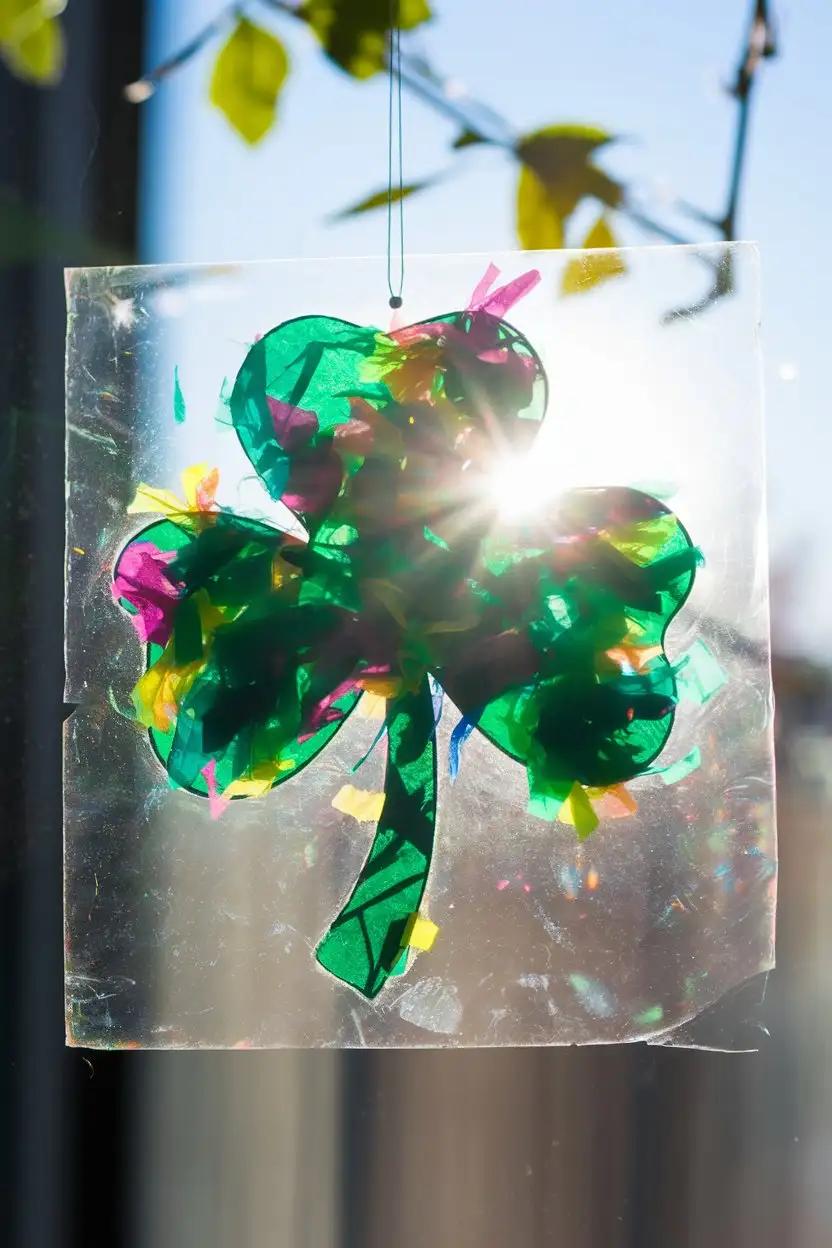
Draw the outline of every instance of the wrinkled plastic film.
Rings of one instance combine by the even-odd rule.
[[[74,1043],[109,1045],[383,1045],[565,1043],[667,1036],[772,962],[775,875],[755,250],[737,247],[738,293],[700,320],[663,325],[660,318],[697,275],[689,249],[629,252],[627,277],[571,301],[554,297],[564,255],[502,256],[498,286],[487,257],[412,259],[407,321],[391,326],[373,277],[381,262],[78,271],[69,275],[67,697],[81,704],[66,728],[68,1033]],[[501,422],[500,439],[475,439],[473,410]]]

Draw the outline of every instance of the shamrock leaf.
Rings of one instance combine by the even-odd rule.
[[[515,531],[502,530],[493,481],[505,458],[527,452],[546,409],[547,381],[534,347],[504,317],[540,280],[534,271],[492,291],[498,271],[491,266],[465,308],[385,333],[328,316],[305,316],[279,325],[252,345],[237,376],[228,409],[244,450],[270,495],[291,509],[304,528],[303,538],[233,514],[215,503],[216,476],[204,464],[184,473],[185,505],[167,491],[140,487],[131,510],[161,511],[165,517],[133,538],[118,560],[113,591],[148,647],[148,669],[133,691],[135,708],[174,784],[208,795],[215,813],[227,798],[259,795],[291,779],[329,743],[365,692],[386,699],[387,763],[383,801],[346,802],[350,812],[380,811],[371,850],[349,899],[318,946],[318,962],[338,978],[371,998],[398,969],[424,895],[433,852],[437,786],[436,689],[445,689],[468,724],[527,770],[530,812],[569,823],[585,838],[599,822],[593,802],[628,805],[620,785],[649,768],[669,739],[677,697],[675,673],[663,649],[666,630],[691,589],[698,557],[682,524],[661,502],[635,489],[575,489]]]

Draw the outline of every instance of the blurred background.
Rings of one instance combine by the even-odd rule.
[[[3,1242],[35,1248],[96,1242],[151,1248],[354,1248],[358,1245],[605,1248],[820,1248],[832,1242],[832,926],[828,906],[832,741],[832,595],[827,559],[832,513],[825,508],[830,451],[823,330],[830,274],[825,235],[832,176],[823,159],[832,94],[828,70],[832,15],[827,5],[717,0],[675,5],[478,0],[403,0],[404,166],[409,251],[497,251],[511,247],[755,238],[762,247],[781,863],[777,969],[699,1033],[702,1045],[748,1042],[752,1055],[648,1047],[447,1052],[106,1053],[64,1049],[61,940],[61,790],[62,654],[64,265],[369,254],[384,250],[387,226],[372,197],[387,188],[386,0],[309,0],[304,7],[267,0],[223,8],[222,0],[0,0],[0,738],[5,766],[0,801],[0,965],[6,1005],[0,1066]],[[731,272],[703,270],[697,317],[732,290]],[[611,266],[598,280],[627,280]]]

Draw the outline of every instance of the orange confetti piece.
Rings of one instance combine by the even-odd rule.
[[[606,788],[590,789],[589,794],[595,805],[597,812],[605,818],[623,818],[635,813],[638,809],[638,805],[635,799],[623,783]]]
[[[636,671],[640,671],[655,657],[662,654],[662,647],[657,645],[641,647],[630,644],[623,643],[618,646],[605,652],[606,656],[614,662],[619,669],[625,669],[629,667]]]

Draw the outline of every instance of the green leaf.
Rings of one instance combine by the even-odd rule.
[[[384,68],[386,59],[387,33],[390,28],[391,0],[306,0],[297,11],[298,16],[308,24],[317,36],[329,58],[354,77],[361,79],[369,78]],[[399,0],[399,25],[402,30],[410,30],[429,20],[432,15],[427,0]]]
[[[595,198],[609,207],[618,207],[623,197],[623,187],[589,160],[593,153],[614,140],[614,136],[593,127],[566,125],[545,128],[522,138],[516,145],[515,151],[523,166],[518,198],[518,232],[523,246],[531,246],[525,241],[527,236],[538,238],[560,238],[558,242],[537,242],[536,247],[562,247],[564,226],[583,198]],[[559,229],[552,225],[557,219]]]
[[[359,215],[386,206],[388,202],[388,189],[384,188],[370,195],[361,201],[342,210],[332,216],[330,220],[335,221]],[[407,184],[400,188],[394,187],[390,195],[392,202],[396,202],[430,186],[432,180],[425,180],[421,182]]]
[[[489,142],[486,138],[477,132],[470,129],[465,129],[455,140],[452,145],[453,148],[458,150],[472,145],[485,143]]]
[[[540,250],[557,249],[563,246],[563,226],[559,211],[543,184],[527,165],[521,168],[517,199],[517,232],[522,247],[527,250]]]
[[[234,129],[250,144],[257,144],[267,133],[275,122],[277,97],[289,71],[289,60],[283,45],[272,33],[257,26],[244,17],[240,17],[233,31],[217,57],[210,84],[210,101],[223,112]]]
[[[582,245],[585,249],[596,249],[583,256],[571,259],[565,268],[560,289],[564,295],[582,292],[626,272],[626,266],[620,252],[616,249],[618,245],[606,217],[602,214],[589,231]]]
[[[42,86],[55,85],[62,76],[65,60],[65,50],[62,26],[55,18],[65,7],[65,0],[0,0],[0,53],[11,71],[23,80]]]

